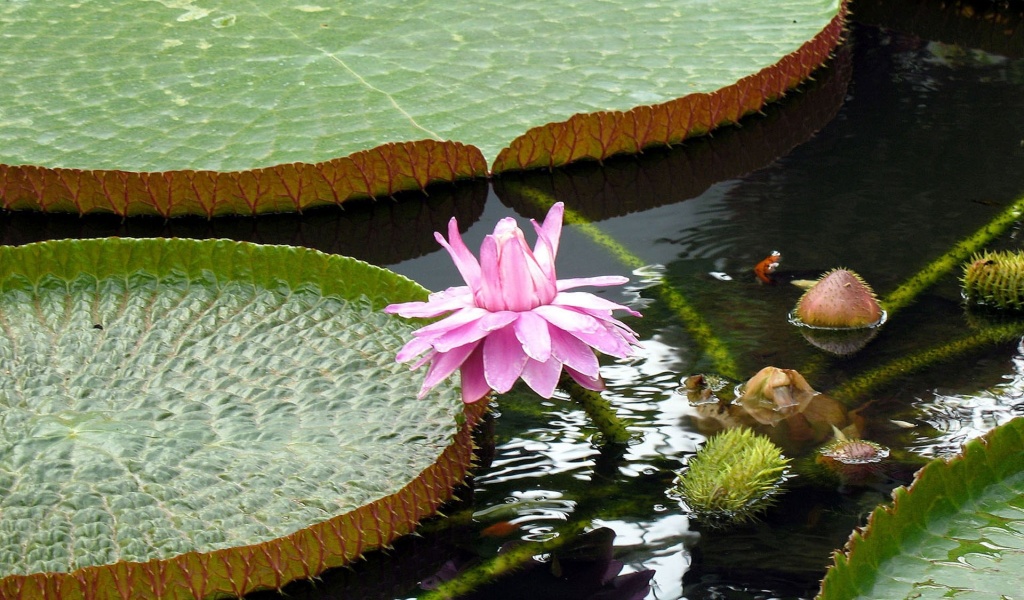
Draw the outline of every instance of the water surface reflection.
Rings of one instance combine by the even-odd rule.
[[[855,268],[883,296],[969,233],[988,222],[1024,191],[1024,122],[1017,118],[1024,89],[1022,59],[967,52],[893,30],[854,24],[847,47],[815,84],[735,128],[672,149],[545,173],[510,174],[494,180],[431,188],[429,198],[416,194],[300,216],[182,221],[84,219],[11,214],[0,217],[0,234],[7,244],[57,237],[178,235],[306,245],[387,266],[436,290],[462,282],[432,235],[456,215],[471,248],[504,216],[541,216],[545,207],[536,199],[560,200],[589,219],[618,246],[603,244],[581,227],[566,227],[558,272],[562,278],[623,273],[634,285],[598,293],[643,310],[645,319],[629,321],[642,337],[643,350],[631,361],[605,361],[606,396],[631,423],[637,442],[622,448],[600,445],[585,414],[562,394],[547,402],[518,387],[496,401],[490,450],[451,520],[425,523],[422,538],[400,540],[392,553],[377,553],[353,570],[329,575],[319,587],[288,588],[289,597],[405,598],[421,593],[420,582],[469,561],[490,557],[511,542],[549,539],[568,523],[582,521],[614,533],[604,539],[627,574],[655,570],[650,599],[796,598],[813,596],[831,554],[893,486],[910,478],[916,457],[949,454],[967,439],[1023,412],[1024,351],[1014,343],[986,346],[940,366],[891,378],[866,397],[849,398],[849,409],[863,408],[867,435],[894,450],[907,464],[874,485],[854,488],[797,476],[779,503],[761,521],[723,532],[693,521],[667,491],[676,473],[706,440],[697,411],[677,389],[682,378],[714,368],[706,348],[659,290],[669,287],[688,300],[735,357],[737,383],[767,365],[799,369],[819,391],[829,391],[876,367],[969,331],[954,272],[902,310],[861,353],[847,359],[821,355],[785,321],[801,291],[787,284],[764,286],[749,270],[771,250],[782,252],[782,281],[816,276],[831,267]],[[1019,227],[999,245],[1019,247]]]

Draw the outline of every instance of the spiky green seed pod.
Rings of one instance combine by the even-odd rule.
[[[746,521],[771,504],[786,475],[789,461],[771,440],[749,429],[737,428],[728,430],[711,438],[690,461],[687,470],[678,476],[673,491],[682,498],[694,513],[714,526]]]
[[[1024,253],[1003,251],[976,253],[964,267],[964,275],[962,280],[964,295],[969,301],[1009,310],[1024,310]]]

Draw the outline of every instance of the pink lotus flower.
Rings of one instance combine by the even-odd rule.
[[[467,285],[454,287],[430,295],[428,301],[388,305],[384,311],[407,317],[435,317],[451,312],[446,318],[419,329],[398,354],[396,360],[402,363],[422,355],[412,368],[430,363],[419,397],[460,368],[463,400],[471,404],[493,390],[503,394],[521,377],[539,395],[551,398],[563,367],[578,384],[593,390],[603,389],[595,350],[624,359],[638,344],[635,332],[611,315],[618,308],[638,317],[640,313],[588,293],[565,291],[577,287],[618,285],[627,282],[626,277],[612,276],[556,280],[555,265],[565,205],[556,202],[541,225],[531,220],[539,238],[533,251],[529,248],[523,232],[512,217],[502,219],[482,243],[479,262],[463,242],[455,218],[451,218],[447,242],[439,232],[434,236],[449,253]]]

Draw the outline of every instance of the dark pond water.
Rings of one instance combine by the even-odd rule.
[[[421,595],[420,582],[489,557],[516,540],[547,540],[583,523],[615,534],[584,539],[569,557],[528,568],[480,594],[487,598],[629,598],[600,585],[611,552],[622,565],[621,575],[654,570],[649,599],[808,598],[815,594],[831,555],[895,485],[906,483],[924,459],[955,452],[964,441],[1024,412],[1024,352],[1017,338],[986,344],[915,370],[883,371],[897,360],[966,336],[974,325],[960,299],[958,266],[892,317],[872,342],[853,357],[835,358],[811,347],[785,319],[802,291],[787,281],[814,278],[832,267],[849,267],[864,277],[883,297],[1024,195],[1024,70],[1012,21],[997,35],[974,20],[921,14],[885,16],[903,30],[877,27],[877,7],[865,2],[845,46],[815,82],[741,125],[671,150],[550,173],[534,173],[431,189],[428,198],[419,194],[310,215],[198,222],[108,221],[5,215],[0,222],[6,242],[102,235],[221,237],[312,246],[382,264],[435,290],[462,282],[431,234],[456,214],[472,249],[502,216],[541,217],[545,211],[536,198],[561,200],[593,224],[566,227],[559,257],[559,277],[627,274],[630,285],[600,292],[645,314],[628,322],[641,334],[643,348],[634,359],[602,364],[609,398],[620,415],[631,420],[636,442],[624,447],[602,444],[581,409],[564,395],[545,400],[518,388],[494,401],[495,414],[481,433],[481,464],[447,520],[429,522],[422,533],[349,569],[326,575],[315,590],[302,585],[287,590],[291,598],[408,598]],[[796,473],[776,505],[751,525],[715,530],[691,518],[679,501],[666,494],[677,472],[719,425],[677,390],[683,377],[704,372],[744,380],[766,365],[797,369],[821,392],[849,390],[869,373],[883,373],[867,391],[838,396],[864,419],[863,436],[891,448],[894,458],[882,472],[861,486]],[[668,300],[683,297],[730,351],[731,367],[709,356],[688,319]],[[750,268],[775,249],[783,255],[777,286],[758,283]],[[1018,248],[1020,225],[1009,228],[992,246]],[[989,52],[937,41],[956,34]],[[793,443],[794,459],[813,456],[813,445]],[[932,27],[919,36],[906,30],[921,21]]]

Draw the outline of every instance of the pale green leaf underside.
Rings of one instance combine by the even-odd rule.
[[[268,286],[215,274],[186,251],[203,243],[168,246],[174,252],[151,253],[150,245],[119,242],[110,252],[136,255],[129,263],[153,256],[153,269],[98,277],[86,272],[73,277],[6,275],[0,295],[0,576],[169,557],[193,550],[206,551],[275,539],[396,492],[432,464],[454,435],[463,407],[453,384],[419,402],[415,397],[423,377],[393,359],[412,328],[403,320],[383,314],[367,297],[324,296],[316,283],[317,272],[304,272],[301,261],[289,263],[312,284]],[[350,261],[347,277],[356,283],[379,270]],[[89,255],[102,247],[96,242],[68,246],[68,252]],[[261,252],[257,247],[219,243],[232,251]],[[292,255],[291,249],[268,248],[268,254]]]
[[[1024,472],[998,485],[989,486],[971,503],[947,519],[936,519],[920,538],[906,541],[902,553],[891,559],[880,569],[870,598],[881,598],[927,600],[953,597],[974,600],[1001,600],[1024,588]]]
[[[927,600],[945,598],[961,598],[965,600],[1002,600],[1015,597],[1024,587],[1024,445],[1024,419],[1018,418],[993,431],[983,439],[969,442],[960,456],[947,463],[938,458],[921,470],[911,488],[896,490],[894,506],[877,508],[864,532],[853,534],[845,556],[839,555],[824,581],[820,600],[859,599]]]
[[[821,31],[838,12],[838,0],[678,0],[671,2],[528,0],[524,2],[430,0],[414,3],[397,0],[362,0],[340,3],[292,0],[274,2],[178,0],[111,0],[32,2],[17,0],[0,5],[0,55],[5,56],[4,83],[0,90],[0,163],[138,171],[186,169],[242,170],[290,162],[318,162],[389,143],[433,138],[454,140],[480,147],[488,161],[525,130],[587,111],[620,110],[671,100],[695,92],[712,92],[775,63]]]

